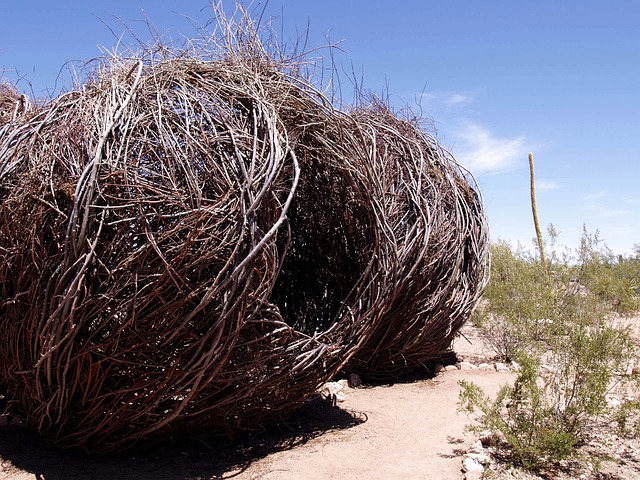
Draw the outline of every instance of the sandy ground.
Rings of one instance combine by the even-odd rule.
[[[466,371],[444,372],[434,380],[367,389],[349,390],[343,408],[366,415],[367,421],[351,428],[318,437],[301,448],[276,453],[255,463],[250,469],[237,477],[243,479],[262,478],[272,480],[315,479],[449,479],[462,478],[461,469],[462,456],[476,439],[465,431],[464,426],[470,422],[466,416],[455,412],[459,388],[457,382],[461,379],[473,380],[491,393],[495,393],[499,385],[510,380],[510,373]]]
[[[474,421],[456,410],[461,379],[477,382],[489,395],[494,395],[502,385],[513,380],[514,373],[450,367],[435,377],[382,386],[343,389],[344,398],[337,405],[323,399],[312,402],[282,424],[261,432],[244,435],[236,439],[194,439],[191,443],[139,455],[100,460],[73,456],[45,444],[22,426],[7,422],[7,417],[0,416],[0,479],[39,480],[77,479],[88,480],[135,479],[149,480],[234,479],[242,480],[389,479],[462,480],[464,476],[461,470],[463,458],[478,438],[464,429]],[[610,480],[640,479],[640,439],[621,439],[611,434],[610,421],[605,418],[582,448],[587,455],[594,452],[605,459],[596,470],[582,459],[538,476],[515,469],[504,463],[492,463],[485,477],[494,480],[567,480],[571,479]],[[466,326],[453,346],[459,360],[479,364],[491,359],[492,353],[473,326]],[[622,322],[640,332],[640,316]]]
[[[140,455],[104,460],[94,460],[72,456],[45,444],[23,427],[6,423],[6,416],[0,418],[0,480],[115,479],[183,480],[190,479],[266,479],[270,480],[303,479],[400,479],[463,480],[461,468],[464,455],[478,438],[464,430],[473,420],[457,411],[459,379],[474,381],[492,396],[503,384],[515,378],[513,373],[464,368],[443,371],[433,378],[389,385],[354,389],[346,387],[342,392],[346,398],[336,405],[320,400],[311,403],[283,424],[258,433],[242,436],[232,441],[194,439],[190,444]],[[611,434],[607,420],[603,419],[601,429],[596,429],[583,449],[608,458],[597,471],[577,462],[577,467],[542,477],[515,470],[506,464],[492,464],[490,478],[494,480],[584,479],[607,480],[640,479],[640,439],[619,439]],[[458,358],[478,365],[492,357],[492,352],[473,327],[466,326],[453,346]],[[640,331],[640,316],[621,323]]]
[[[163,480],[232,478],[240,480],[257,479],[281,480],[290,479],[461,479],[462,456],[476,439],[464,430],[471,421],[466,415],[457,413],[458,381],[464,379],[476,382],[491,394],[514,377],[511,373],[474,370],[443,371],[434,378],[390,385],[342,390],[347,399],[333,407],[329,402],[319,401],[306,408],[285,424],[262,433],[249,435],[233,442],[196,441],[182,448],[154,452],[144,457],[126,457],[107,460],[93,460],[75,457],[59,451],[43,443],[21,426],[11,424],[0,426],[0,479],[105,479],[128,478]],[[454,346],[459,358],[477,363],[491,354],[472,327],[466,327]]]
[[[354,425],[344,428],[338,426],[290,448],[284,446],[261,458],[261,451],[252,462],[250,451],[246,461],[217,462],[215,449],[189,447],[186,452],[171,452],[167,456],[157,455],[144,459],[119,459],[108,461],[93,461],[67,456],[45,446],[17,427],[2,427],[0,445],[2,460],[0,478],[14,479],[111,478],[152,478],[156,479],[221,478],[281,480],[288,479],[451,479],[462,478],[461,469],[462,455],[476,439],[463,428],[470,420],[464,415],[456,413],[458,379],[470,379],[490,391],[509,380],[510,374],[494,372],[456,371],[442,373],[436,379],[392,386],[346,390],[347,399],[339,406],[354,417]]]

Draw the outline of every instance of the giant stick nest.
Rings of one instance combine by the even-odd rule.
[[[340,371],[378,377],[400,374],[442,356],[478,301],[486,282],[488,234],[483,208],[473,180],[417,121],[401,117],[377,99],[339,110],[308,81],[295,61],[268,54],[256,37],[245,33],[211,51],[195,50],[109,57],[78,88],[33,105],[6,84],[0,88],[0,387],[12,401],[13,409],[32,429],[59,445],[100,455],[196,434],[239,431],[282,419]]]

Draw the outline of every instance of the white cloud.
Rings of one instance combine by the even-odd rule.
[[[482,126],[471,122],[466,122],[463,128],[457,135],[459,148],[453,149],[458,151],[456,159],[473,173],[494,173],[510,169],[518,160],[525,161],[527,157],[527,152],[525,148],[525,140],[524,136],[512,138],[499,138],[493,135],[489,130]]]
[[[608,218],[625,216],[629,215],[632,211],[623,209],[613,208],[603,205],[588,205],[587,209],[593,217],[600,218]]]
[[[541,180],[536,180],[536,189],[539,191],[546,191],[555,190],[559,188],[560,186],[557,182],[549,180],[539,179]]]
[[[474,101],[473,97],[465,94],[455,92],[435,91],[422,91],[424,92],[415,93],[408,95],[402,95],[399,97],[403,103],[415,104],[423,106],[435,111],[444,111],[444,109],[459,108],[463,108],[470,104]]]
[[[437,95],[433,92],[429,92],[425,91],[425,92],[418,93],[414,95],[413,102],[418,105],[424,105],[422,106],[431,105],[437,99]]]
[[[587,194],[583,196],[584,204],[584,209],[590,217],[603,219],[610,218],[616,218],[630,215],[633,211],[628,208],[620,208],[622,203],[623,205],[627,202],[621,202],[619,198],[613,198],[608,190],[599,190]]]
[[[473,101],[472,97],[457,93],[455,93],[448,96],[443,102],[449,107],[454,107],[467,105]]]
[[[605,190],[601,190],[599,191],[591,192],[582,198],[586,201],[597,201],[601,200],[605,198],[609,195],[609,192]]]

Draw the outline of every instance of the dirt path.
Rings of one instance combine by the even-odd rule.
[[[279,431],[256,434],[231,445],[219,446],[199,442],[178,451],[157,452],[146,457],[122,458],[100,461],[74,457],[58,451],[42,443],[22,427],[11,425],[0,426],[0,479],[103,479],[128,478],[163,480],[232,478],[240,480],[259,479],[271,480],[300,479],[421,479],[440,480],[461,479],[462,455],[476,439],[464,429],[471,419],[456,411],[459,388],[458,381],[464,379],[476,382],[490,394],[494,394],[500,386],[514,377],[511,373],[463,369],[443,372],[433,379],[371,388],[345,389],[346,399],[335,408],[323,402],[302,413],[299,421],[283,427]],[[454,347],[459,356],[476,362],[490,354],[472,329],[466,328],[465,335],[472,343],[461,337]]]
[[[300,448],[276,453],[257,462],[247,471],[234,478],[241,479],[289,480],[298,479],[420,479],[445,480],[461,478],[462,455],[476,439],[471,434],[465,434],[464,428],[470,421],[465,415],[455,413],[459,388],[457,382],[461,379],[473,380],[493,395],[499,386],[509,381],[513,375],[506,373],[461,370],[441,373],[436,379],[407,384],[356,390],[350,389],[346,392],[347,398],[341,407],[367,415],[367,421],[354,427],[318,437]]]

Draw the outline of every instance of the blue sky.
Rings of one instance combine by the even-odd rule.
[[[542,225],[552,223],[560,233],[559,242],[576,248],[584,223],[589,231],[597,231],[615,253],[631,253],[634,245],[640,244],[640,12],[639,1],[489,1],[465,0],[325,1],[270,0],[265,15],[277,17],[278,33],[289,44],[309,25],[311,44],[319,47],[330,42],[341,42],[334,56],[338,69],[363,75],[364,87],[376,93],[386,92],[396,107],[420,101],[423,112],[433,118],[439,141],[475,174],[483,194],[493,237],[530,246],[534,235],[529,200],[527,152],[535,152],[539,210]],[[182,0],[40,1],[6,2],[0,11],[0,71],[9,82],[22,77],[21,88],[42,96],[55,89],[63,88],[67,61],[76,66],[113,48],[125,29],[119,18],[144,41],[151,37],[143,21],[147,15],[159,33],[168,37],[194,36],[194,28],[186,16],[203,23],[212,16],[206,0]],[[265,3],[255,1],[252,7],[260,12]]]

